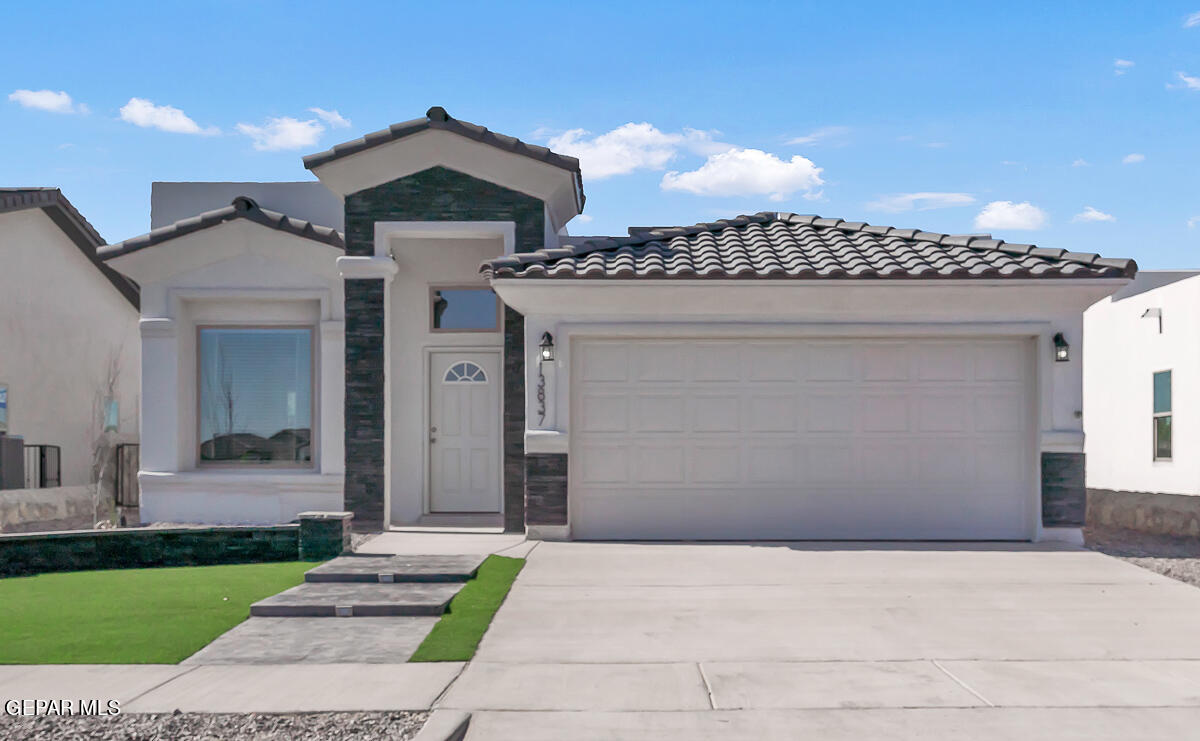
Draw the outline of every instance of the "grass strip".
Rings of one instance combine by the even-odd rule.
[[[491,555],[481,564],[475,578],[467,582],[451,602],[448,609],[411,658],[412,662],[467,661],[473,657],[480,641],[509,591],[513,582],[524,565],[524,559]]]
[[[303,582],[303,574],[315,565],[308,562],[278,562],[270,563],[53,573],[0,579],[0,664],[63,664],[86,663],[113,664],[178,663],[248,617],[250,604]]]

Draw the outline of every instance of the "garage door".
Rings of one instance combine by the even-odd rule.
[[[1031,340],[1007,339],[815,340],[576,340],[573,349],[570,475],[570,510],[574,538],[632,539],[1028,539],[1031,535],[1033,405]]]

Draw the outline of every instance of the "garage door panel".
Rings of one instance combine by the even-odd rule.
[[[803,376],[803,369],[799,362],[798,349],[795,345],[776,343],[747,343],[744,355],[750,381],[794,381]]]
[[[857,414],[857,399],[849,393],[815,393],[806,395],[806,429],[811,432],[851,432],[854,428],[854,421]]]
[[[651,444],[640,446],[634,453],[635,466],[633,472],[633,482],[643,484],[669,484],[680,485],[686,483],[685,472],[685,448],[683,443],[673,445]]]
[[[620,484],[630,483],[630,464],[629,460],[630,446],[626,444],[612,444],[592,443],[571,457],[570,465],[572,476],[582,486]]]
[[[686,398],[681,394],[664,395],[660,394],[639,394],[634,397],[633,412],[634,423],[633,432],[686,432]]]
[[[920,432],[946,433],[951,432],[965,432],[971,429],[970,413],[971,409],[971,396],[966,393],[920,393],[917,403],[919,411],[919,423],[916,430]]]
[[[689,482],[702,486],[737,484],[743,480],[741,444],[709,445],[692,444],[689,451]]]
[[[752,442],[747,442],[748,474],[748,483],[755,485],[760,484],[791,484],[797,480],[797,445],[791,442],[775,443]]]
[[[685,360],[686,346],[681,343],[662,343],[662,344],[634,346],[631,351],[632,373],[633,379],[644,382],[658,382],[683,381],[686,369]]]
[[[1019,339],[823,340],[620,340],[580,341],[572,368],[572,432],[569,483],[572,530],[580,538],[631,538],[1012,539],[1029,537],[1032,520],[1032,343]],[[599,369],[584,367],[594,359]]]
[[[863,430],[867,432],[905,432],[911,430],[909,394],[900,392],[893,393],[867,393],[863,395],[861,410],[863,423]]]
[[[911,355],[905,343],[880,343],[863,349],[863,362],[862,381],[907,381],[910,376]]]
[[[964,382],[970,380],[970,371],[971,357],[969,352],[965,352],[964,344],[960,341],[926,342],[917,344],[916,353],[918,368],[918,380],[923,381]]]
[[[805,345],[807,352],[807,381],[830,381],[840,383],[849,383],[855,380],[854,348],[851,344],[844,342],[812,342]]]
[[[753,433],[768,432],[794,432],[797,428],[797,399],[795,394],[782,395],[777,393],[768,395],[762,394],[751,394],[748,401],[748,431]]]
[[[585,433],[608,432],[627,432],[629,428],[629,397],[619,394],[598,394],[586,393],[581,398],[579,407],[580,413],[577,423],[581,432]]]
[[[700,433],[727,432],[737,432],[741,430],[741,422],[740,418],[742,406],[741,397],[735,394],[717,396],[699,393],[690,397],[692,426],[690,431]]]
[[[688,377],[690,381],[703,382],[725,382],[741,380],[742,357],[739,346],[729,342],[699,342],[691,345],[686,362],[689,369]]]

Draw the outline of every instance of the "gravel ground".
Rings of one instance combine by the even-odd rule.
[[[1200,538],[1173,537],[1147,534],[1129,530],[1088,528],[1084,532],[1086,545],[1092,549],[1181,581],[1200,587]]]
[[[405,741],[414,737],[426,721],[429,713],[413,712],[374,713],[251,714],[132,714],[104,717],[90,716],[62,717],[51,716],[21,717],[0,716],[0,739],[20,739],[34,741],[219,741],[251,739],[257,741],[304,741],[310,739],[337,741]]]

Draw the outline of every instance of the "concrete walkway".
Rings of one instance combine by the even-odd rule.
[[[437,706],[474,711],[468,739],[666,739],[751,738],[892,739],[1185,738],[1200,725],[1200,590],[1105,556],[1064,546],[1011,545],[671,544],[544,543],[537,547],[473,659]]]

